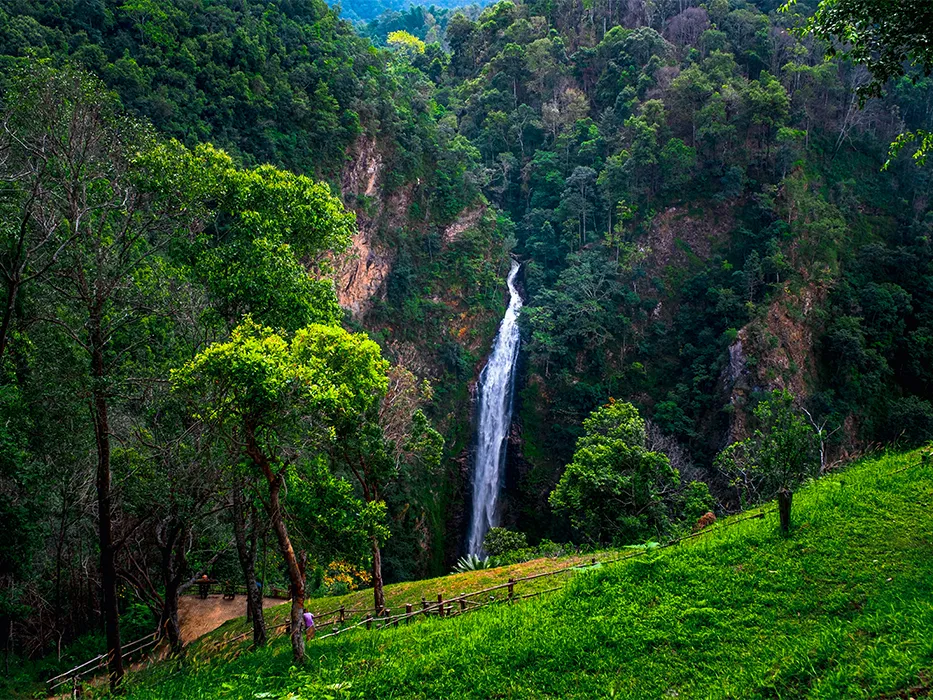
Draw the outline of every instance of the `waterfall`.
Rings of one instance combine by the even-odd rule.
[[[479,379],[478,419],[473,477],[473,494],[471,519],[468,537],[468,553],[479,555],[482,551],[482,544],[487,531],[498,524],[498,501],[504,477],[507,438],[512,417],[514,376],[520,341],[520,335],[517,320],[523,302],[514,283],[521,265],[513,259],[507,281],[510,296],[509,305],[499,327],[492,351]]]

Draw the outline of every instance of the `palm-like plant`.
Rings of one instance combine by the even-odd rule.
[[[453,573],[463,573],[473,571],[493,568],[497,565],[494,559],[490,557],[481,558],[475,554],[469,554],[460,558],[454,568]]]

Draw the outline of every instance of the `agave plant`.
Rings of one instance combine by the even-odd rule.
[[[479,570],[495,568],[496,564],[494,559],[490,557],[481,558],[477,555],[473,554],[469,554],[460,558],[454,568],[453,573],[462,573]]]

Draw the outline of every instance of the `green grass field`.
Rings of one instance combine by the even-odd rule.
[[[170,661],[130,676],[126,694],[132,698],[594,698],[871,698],[927,696],[933,674],[933,468],[916,452],[863,461],[800,490],[794,497],[795,529],[787,539],[778,532],[776,514],[724,527],[684,543],[623,562],[574,573],[562,590],[511,605],[496,605],[462,616],[376,631],[361,630],[311,642],[306,664],[295,667],[287,640],[280,636],[259,652],[237,643],[215,651],[209,641],[193,650],[184,666]],[[434,591],[445,579],[390,588],[390,602]],[[450,580],[449,596],[468,589],[478,581]],[[232,625],[215,633],[215,639],[234,630]],[[334,601],[316,601],[321,610]]]

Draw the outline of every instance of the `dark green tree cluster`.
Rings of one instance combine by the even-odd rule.
[[[65,57],[100,76],[107,86],[116,91],[127,111],[150,120],[160,132],[190,146],[210,140],[248,164],[266,162],[319,177],[338,176],[349,145],[366,129],[377,130],[386,141],[396,141],[400,150],[416,147],[418,124],[396,106],[406,101],[407,85],[398,83],[386,67],[388,53],[376,52],[321,0],[222,2],[113,0],[71,3],[3,1],[0,5],[0,53],[7,63],[20,56]]]
[[[771,306],[806,288],[816,294],[822,312],[837,308],[863,253],[901,250],[906,241],[920,241],[927,213],[928,174],[901,157],[881,173],[891,143],[902,130],[928,129],[933,119],[926,79],[894,81],[881,101],[861,101],[870,76],[849,60],[826,54],[827,45],[796,32],[815,3],[780,12],[779,3],[719,1],[675,5],[498,3],[474,18],[458,13],[445,24],[449,63],[441,75],[431,73],[439,107],[456,116],[457,133],[475,147],[484,196],[515,223],[516,251],[525,259],[527,378],[536,399],[523,415],[530,425],[548,426],[542,433],[526,432],[532,454],[543,455],[529,479],[555,479],[585,416],[610,395],[631,396],[659,428],[687,445],[700,464],[710,466],[731,420],[727,389],[731,349],[737,353],[738,330],[763,320]],[[859,415],[860,439],[890,438],[889,421],[910,412],[910,439],[923,439],[930,395],[905,369],[929,364],[922,340],[922,292],[895,293],[888,271],[876,279],[891,314],[904,316],[878,337],[866,333],[875,313],[851,301],[850,336],[810,316],[819,376],[811,404],[815,418],[838,426],[845,415]],[[833,336],[862,349],[840,363]],[[704,222],[697,232],[680,237],[681,218]],[[763,378],[778,369],[758,365],[755,353],[746,364]],[[887,368],[874,359],[879,343],[888,355]],[[831,306],[822,302],[822,290],[833,288]],[[865,402],[853,397],[859,384],[865,384]],[[921,286],[930,277],[922,271],[912,278]]]
[[[0,263],[6,293],[0,339],[3,409],[7,414],[0,475],[5,531],[0,547],[4,650],[33,657],[103,627],[112,687],[122,678],[122,626],[137,599],[151,612],[138,635],[155,625],[181,653],[178,596],[236,545],[226,560],[227,576],[246,585],[256,645],[266,640],[257,575],[258,541],[273,540],[274,583],[285,579],[291,591],[294,657],[303,658],[301,623],[307,569],[340,557],[369,565],[381,576],[380,556],[369,545],[387,537],[385,493],[392,493],[393,472],[403,468],[428,481],[443,451],[443,441],[419,409],[430,397],[404,369],[390,369],[377,343],[343,329],[327,261],[348,246],[356,222],[327,184],[267,165],[245,169],[208,143],[190,148],[157,135],[150,125],[128,117],[101,81],[81,70],[43,60],[9,74],[0,137]],[[379,490],[355,489],[342,449],[364,439],[384,456],[374,476]]]

